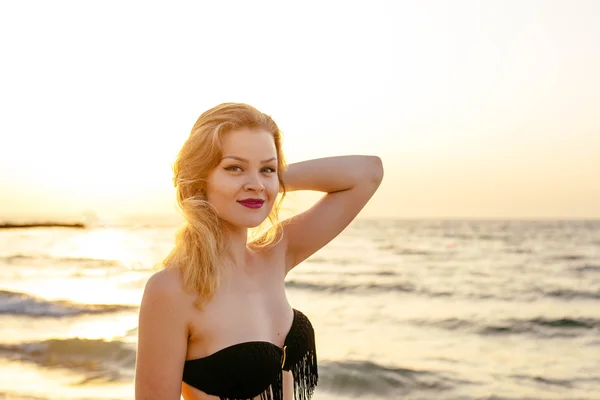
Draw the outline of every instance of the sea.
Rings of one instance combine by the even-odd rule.
[[[315,327],[320,378],[313,400],[386,399],[600,399],[600,220],[441,220],[357,219],[332,242],[290,272],[285,285],[291,306],[305,312]],[[143,288],[153,269],[172,247],[177,224],[149,223],[114,223],[80,229],[50,228],[0,229],[0,399],[38,400],[133,399],[138,313]]]

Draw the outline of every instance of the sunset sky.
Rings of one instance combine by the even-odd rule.
[[[372,154],[381,156],[386,171],[383,184],[361,217],[449,218],[600,218],[600,2],[594,1],[320,1],[296,3],[272,2],[64,2],[0,2],[0,107],[0,218],[73,216],[92,211],[104,219],[127,214],[166,214],[175,212],[171,165],[197,117],[206,109],[225,101],[248,102],[273,117],[284,133],[284,148],[289,162],[343,154]],[[294,207],[305,208],[315,196],[298,196]]]

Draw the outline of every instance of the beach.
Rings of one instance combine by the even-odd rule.
[[[289,303],[307,315],[315,327],[320,378],[315,400],[395,399],[600,399],[600,220],[488,220],[430,220],[358,219],[330,244],[291,271],[285,282]],[[87,399],[132,399],[137,333],[137,317],[143,288],[155,265],[170,251],[177,225],[145,221],[83,228],[45,227],[0,230],[0,399],[80,400]]]

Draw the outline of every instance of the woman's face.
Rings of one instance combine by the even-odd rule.
[[[207,177],[207,199],[216,209],[219,216],[226,221],[235,226],[250,228],[257,226],[266,219],[271,211],[279,189],[279,185],[277,173],[277,153],[273,137],[269,132],[264,130],[244,128],[227,133],[222,137],[223,157],[219,164]],[[242,202],[249,199],[265,201],[261,206]]]

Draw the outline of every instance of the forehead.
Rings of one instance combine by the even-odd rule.
[[[273,135],[266,130],[242,128],[237,130],[226,133],[221,140],[223,157],[228,156],[237,156],[252,160],[257,159],[262,160],[277,156]]]

